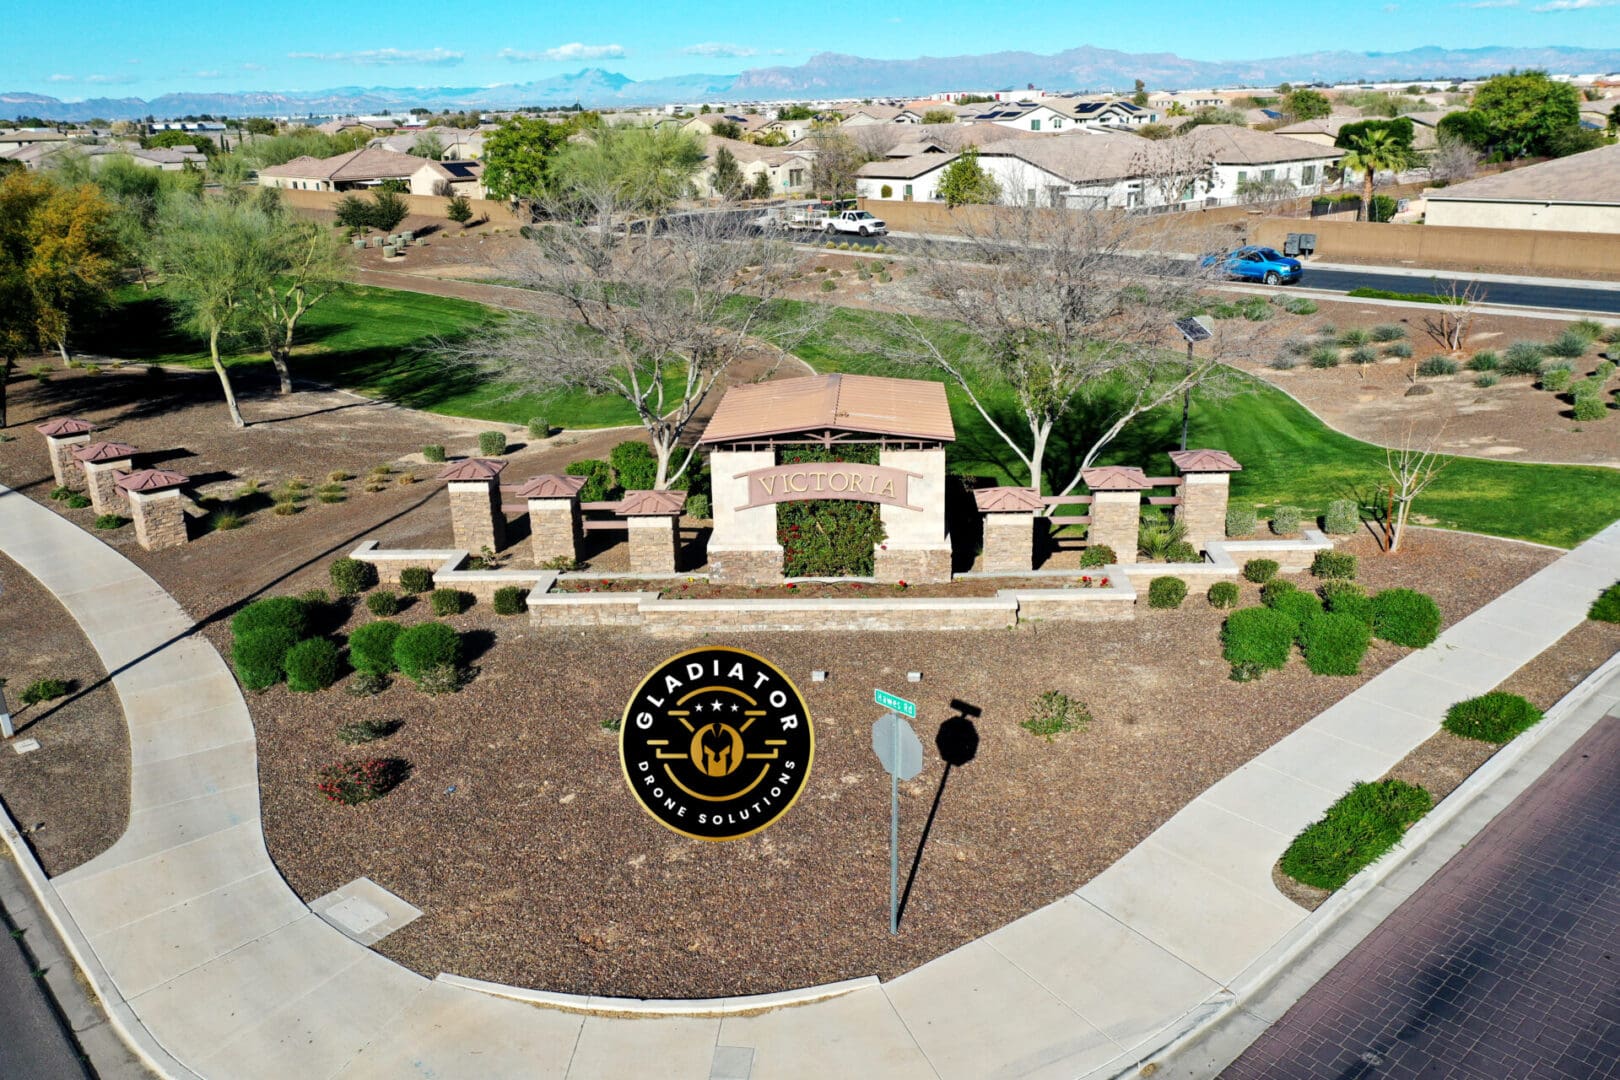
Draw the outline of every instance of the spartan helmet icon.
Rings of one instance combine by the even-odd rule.
[[[741,764],[743,756],[743,743],[740,734],[728,724],[713,722],[699,729],[694,735],[689,753],[695,767],[706,776],[721,777],[729,774]]]

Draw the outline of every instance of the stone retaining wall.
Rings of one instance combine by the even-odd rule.
[[[414,566],[432,571],[435,588],[454,588],[472,595],[479,601],[491,602],[499,588],[515,586],[537,593],[548,591],[558,575],[556,571],[523,569],[501,570],[461,570],[471,557],[468,551],[451,549],[380,549],[376,541],[366,541],[352,552],[350,557],[375,566],[381,584],[398,586],[401,571]]]

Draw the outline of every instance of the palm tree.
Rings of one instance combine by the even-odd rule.
[[[1395,171],[1405,167],[1409,159],[1408,149],[1386,128],[1371,128],[1350,137],[1348,151],[1341,162],[1341,168],[1348,171],[1359,171],[1363,173],[1363,220],[1372,221],[1372,214],[1375,176],[1380,171]]]

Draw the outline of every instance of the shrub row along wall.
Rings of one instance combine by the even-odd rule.
[[[310,191],[284,188],[278,191],[284,205],[293,209],[320,211],[334,211],[338,203],[353,192]],[[492,224],[511,225],[520,223],[509,204],[495,200],[471,199],[470,204],[474,220],[487,217]],[[449,220],[447,216],[449,197],[400,194],[413,215]]]
[[[374,565],[381,585],[398,586],[401,571],[414,567],[426,569],[433,574],[435,587],[456,589],[470,594],[480,601],[492,602],[496,591],[510,585],[540,593],[549,588],[557,575],[555,571],[531,570],[461,570],[471,557],[468,551],[443,549],[379,549],[376,541],[366,541],[352,552],[350,557]]]
[[[1620,235],[1523,230],[1370,223],[1317,220],[1306,227],[1297,219],[1265,218],[1254,229],[1255,242],[1281,248],[1289,232],[1309,231],[1317,234],[1316,256],[1330,261],[1338,257],[1370,259],[1393,264],[1411,263],[1427,267],[1467,269],[1500,269],[1520,273],[1611,273],[1620,263]],[[1414,278],[1412,292],[1429,291],[1423,281]]]

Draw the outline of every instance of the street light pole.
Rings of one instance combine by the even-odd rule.
[[[1180,450],[1185,451],[1188,445],[1190,409],[1191,382],[1184,388],[1183,411],[1180,444]],[[1194,344],[1190,337],[1187,341],[1188,367],[1190,377],[1194,362]]]

